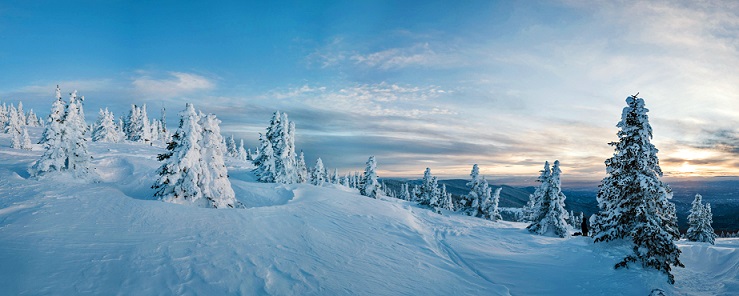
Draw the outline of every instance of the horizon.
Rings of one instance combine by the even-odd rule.
[[[243,138],[247,147],[257,147],[258,133],[264,131],[274,110],[285,111],[297,125],[296,148],[304,150],[310,167],[319,156],[329,169],[338,168],[342,174],[363,168],[368,156],[377,155],[379,175],[394,178],[421,177],[426,166],[441,179],[465,178],[475,162],[490,179],[534,180],[545,161],[561,160],[564,182],[599,182],[605,175],[604,161],[614,153],[608,143],[617,140],[617,126],[626,97],[638,92],[646,102],[664,178],[739,177],[739,72],[739,4],[656,1],[618,4],[571,1],[537,2],[476,1],[463,3],[362,1],[354,2],[222,2],[218,4],[166,2],[154,4],[65,2],[65,3],[18,2],[0,4],[0,31],[7,43],[0,50],[0,65],[6,74],[0,85],[0,102],[20,102],[44,118],[49,113],[56,84],[66,94],[75,89],[86,98],[86,121],[94,122],[98,108],[108,107],[118,117],[127,114],[131,104],[147,104],[150,118],[159,117],[159,108],[167,107],[168,128],[176,127],[177,114],[187,102],[222,119],[222,134]]]

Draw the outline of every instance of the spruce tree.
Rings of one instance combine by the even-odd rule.
[[[310,175],[308,171],[307,165],[306,165],[303,151],[301,149],[301,151],[296,161],[296,169],[297,177],[296,182],[299,183],[306,183],[310,181]]]
[[[26,150],[32,150],[32,144],[26,127],[24,127],[23,130],[21,140],[21,147],[19,148]]]
[[[318,186],[322,186],[326,181],[326,177],[324,173],[324,167],[321,158],[318,158],[314,167],[311,171],[311,184]]]
[[[603,242],[618,239],[630,238],[633,242],[633,253],[617,264],[615,268],[626,267],[630,262],[639,263],[645,267],[652,267],[667,274],[669,283],[674,284],[674,277],[670,272],[672,266],[684,267],[679,258],[680,251],[675,243],[679,236],[674,204],[669,201],[672,197],[672,190],[661,181],[662,173],[657,156],[658,149],[651,143],[652,131],[643,99],[631,96],[626,99],[627,106],[623,110],[621,120],[618,124],[618,141],[609,144],[615,148],[614,156],[605,161],[607,175],[602,181],[597,197],[600,211],[591,217],[592,232],[596,242]]]
[[[439,205],[440,197],[440,190],[438,186],[438,179],[431,174],[430,168],[426,168],[420,189],[419,204],[424,205],[435,207]]]
[[[503,187],[497,188],[490,198],[486,199],[483,204],[483,208],[484,218],[490,220],[494,221],[503,220],[499,210],[499,205],[500,193]]]
[[[256,167],[255,172],[258,177],[258,181],[266,183],[275,183],[275,176],[276,172],[275,167],[275,157],[274,152],[272,149],[272,144],[266,136],[263,136],[260,132],[260,155],[253,161]]]
[[[366,163],[366,167],[364,173],[364,177],[360,187],[360,194],[373,198],[378,198],[379,184],[377,180],[376,167],[376,163],[375,156],[370,156]]]
[[[409,201],[410,200],[410,196],[409,187],[408,183],[402,183],[401,186],[399,198],[403,200]]]
[[[704,205],[702,203],[702,196],[697,193],[693,202],[688,219],[688,223],[689,227],[686,233],[685,238],[691,241],[714,243],[716,235],[711,225],[712,223],[712,214],[710,208],[710,204]]]
[[[239,206],[229,180],[227,169],[225,165],[222,145],[223,139],[221,135],[219,125],[221,121],[217,119],[215,115],[210,114],[201,118],[199,123],[202,128],[201,153],[200,165],[203,170],[203,173],[198,185],[200,186],[203,197],[209,201],[209,207],[218,208],[233,208]]]
[[[200,144],[203,136],[202,128],[199,124],[199,117],[192,104],[188,103],[185,110],[180,113],[180,121],[179,126],[167,148],[166,152],[158,156],[159,161],[163,162],[157,171],[158,179],[152,187],[155,191],[154,197],[165,202],[193,205],[203,207],[209,207],[208,201],[204,196],[200,184],[204,170],[202,166],[202,157]]]
[[[86,132],[88,127],[85,122],[83,109],[80,100],[76,99],[76,91],[74,92],[65,111],[63,122],[63,127],[65,131],[66,139],[64,143],[67,157],[66,165],[66,169],[73,172],[75,176],[82,178],[88,178],[93,174],[91,166],[91,162],[92,158],[87,149],[87,145]]]
[[[228,155],[229,156],[234,158],[238,158],[238,148],[235,142],[234,136],[232,135],[227,138],[226,143],[226,147]]]
[[[122,135],[114,121],[115,119],[113,113],[105,109],[106,110],[100,109],[98,118],[95,124],[92,134],[92,141],[101,142],[111,142],[115,143],[121,141]]]
[[[531,232],[542,235],[543,234],[552,233],[560,237],[567,236],[568,225],[566,221],[568,217],[564,202],[566,198],[561,189],[559,161],[555,161],[551,171],[550,175],[546,177],[546,185],[540,186],[541,201],[538,206],[533,222],[526,228]],[[548,168],[545,164],[545,172]]]
[[[251,160],[250,157],[249,153],[245,150],[244,146],[244,142],[243,139],[240,139],[239,145],[237,149],[237,158],[243,161]]]

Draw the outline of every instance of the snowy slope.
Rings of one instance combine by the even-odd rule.
[[[678,295],[727,295],[739,292],[739,239],[718,239],[716,246],[684,242],[680,243],[686,267],[675,270],[677,284],[670,288],[664,276],[654,271],[637,268],[616,271],[613,267],[628,251],[628,247],[617,244],[593,244],[588,238],[574,237],[563,239],[529,235],[521,223],[487,221],[453,214],[439,215],[400,200],[373,200],[343,187],[263,184],[254,182],[249,165],[239,162],[229,163],[230,176],[237,198],[250,208],[244,209],[210,209],[194,208],[151,200],[153,173],[158,166],[155,156],[163,149],[135,144],[89,143],[101,182],[90,184],[64,176],[30,180],[25,170],[42,152],[38,146],[34,151],[10,150],[8,136],[0,133],[0,295],[77,295],[81,294],[128,295],[260,295],[356,295],[535,295],[558,294],[589,295],[646,295],[656,287]],[[32,130],[36,140],[41,130]]]

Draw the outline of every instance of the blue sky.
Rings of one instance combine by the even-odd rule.
[[[474,163],[479,163],[483,172],[491,177],[535,175],[545,160],[561,160],[565,176],[575,179],[601,178],[604,174],[603,161],[613,153],[607,143],[614,140],[625,97],[638,92],[646,99],[664,171],[670,176],[722,176],[739,174],[739,121],[739,5],[731,1],[702,3],[667,1],[377,1],[220,1],[216,4],[190,1],[6,1],[0,4],[0,101],[19,102],[46,116],[56,83],[66,92],[76,89],[86,97],[87,120],[93,122],[97,108],[106,107],[122,116],[130,104],[147,103],[152,117],[161,106],[167,107],[171,126],[176,122],[176,113],[188,102],[223,119],[222,130],[254,146],[274,110],[286,111],[298,127],[297,144],[311,163],[320,155],[327,166],[341,171],[360,170],[369,155],[377,155],[381,176],[419,176],[427,166],[443,177],[465,177]]]

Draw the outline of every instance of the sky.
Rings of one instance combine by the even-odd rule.
[[[22,103],[44,117],[49,112],[56,84],[66,93],[76,89],[84,96],[88,123],[95,120],[97,109],[107,107],[118,116],[127,114],[131,104],[147,104],[150,118],[166,107],[169,127],[177,126],[177,114],[189,101],[204,112],[216,114],[222,121],[222,131],[256,148],[259,133],[265,130],[273,111],[287,112],[297,126],[297,148],[304,151],[310,165],[320,156],[326,166],[344,172],[362,170],[369,155],[377,156],[379,176],[419,178],[427,166],[441,178],[466,177],[475,162],[489,179],[536,176],[545,161],[561,160],[564,180],[596,180],[605,176],[604,160],[610,158],[625,98],[636,93],[646,101],[661,166],[667,176],[738,176],[739,168],[739,1],[380,1],[200,1],[3,1],[0,5],[0,102]]]

